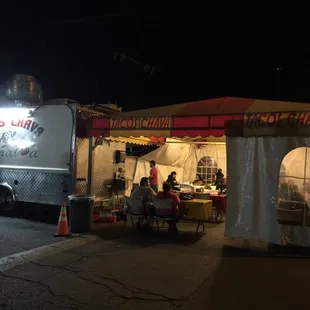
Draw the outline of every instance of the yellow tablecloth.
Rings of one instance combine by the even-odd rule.
[[[202,220],[208,220],[211,218],[212,212],[212,200],[196,199],[192,199],[194,200],[181,201],[181,202],[179,206],[181,213],[185,215],[185,217],[189,219]]]

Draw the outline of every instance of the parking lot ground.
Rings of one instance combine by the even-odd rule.
[[[122,223],[104,225],[97,233],[97,239],[74,249],[68,249],[54,255],[37,258],[28,258],[27,262],[9,269],[0,271],[0,309],[39,309],[102,309],[115,310],[144,309],[179,310],[222,309],[254,310],[269,309],[309,309],[306,280],[310,278],[309,259],[301,259],[249,256],[243,251],[224,251],[223,241],[224,224],[207,224],[207,233],[202,237],[195,236],[195,226],[181,223],[179,237],[168,236],[167,228],[147,233],[130,227],[123,234]]]
[[[17,253],[26,251],[49,244],[56,243],[64,240],[64,238],[57,238],[53,236],[56,232],[56,225],[37,222],[22,218],[0,217],[0,258],[11,255]]]

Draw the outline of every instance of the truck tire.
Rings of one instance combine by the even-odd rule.
[[[3,214],[14,214],[16,211],[17,213],[17,204],[14,199],[13,194],[8,188],[1,186],[0,189],[0,212]]]

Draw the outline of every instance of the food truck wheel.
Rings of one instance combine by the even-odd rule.
[[[0,189],[0,211],[5,213],[10,212],[10,213],[16,211],[17,209],[17,205],[14,199],[13,194],[9,189],[3,187],[1,188]]]

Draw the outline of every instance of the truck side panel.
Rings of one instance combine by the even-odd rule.
[[[70,180],[70,174],[62,174],[38,172],[15,170],[6,169],[2,171],[0,168],[0,183],[8,183],[13,189],[16,195],[16,200],[20,201],[47,204],[56,205],[61,205],[62,202],[67,200],[68,193],[65,192],[69,190]],[[16,186],[16,181],[18,182]]]
[[[7,183],[9,187],[13,189],[15,198],[18,201],[38,203],[43,204],[60,205],[63,201],[67,201],[68,195],[72,193],[72,176],[74,172],[73,165],[75,141],[75,109],[65,105],[44,105],[34,108],[0,108],[0,186],[2,189],[3,183]]]

